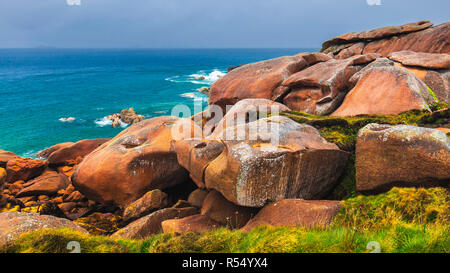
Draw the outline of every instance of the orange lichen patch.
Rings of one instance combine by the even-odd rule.
[[[73,174],[76,169],[76,167],[79,165],[74,165],[76,166],[63,166],[58,168],[58,172],[63,174],[69,177]]]
[[[422,80],[426,77],[427,73],[427,70],[425,69],[415,67],[405,66],[400,63],[396,62],[394,62],[394,65],[399,67],[403,67],[407,69],[411,72],[418,78]]]
[[[293,150],[293,148],[287,145],[279,145],[275,146],[270,143],[257,143],[259,144],[254,144],[252,147],[256,149],[280,149]]]

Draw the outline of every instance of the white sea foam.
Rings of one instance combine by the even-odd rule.
[[[208,98],[205,94],[198,92],[188,92],[178,95],[181,97],[193,99],[195,101],[207,101],[208,99]]]
[[[201,70],[194,74],[181,76],[174,76],[166,78],[165,80],[172,82],[179,83],[189,83],[205,85],[210,85],[216,81],[220,78],[225,75],[225,72],[215,69],[211,71],[207,71]]]
[[[93,122],[96,123],[99,127],[110,126],[112,125],[112,120],[111,120],[106,117],[102,117],[104,118],[94,120],[96,121]],[[128,124],[121,121],[120,122],[120,127],[124,128],[128,126]]]

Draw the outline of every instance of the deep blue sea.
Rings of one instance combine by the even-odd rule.
[[[194,103],[207,104],[207,97],[198,91],[200,87],[209,85],[226,72],[228,67],[286,55],[292,55],[304,51],[312,51],[313,49],[178,49],[150,50],[74,49],[0,49],[0,149],[12,151],[19,155],[33,157],[36,152],[57,143],[93,138],[113,137],[121,131],[123,127],[113,128],[105,121],[104,117],[130,107],[134,108],[136,112],[149,118],[164,115],[169,115],[173,106],[180,104],[188,105],[192,110]],[[60,118],[74,117],[74,122],[61,122]],[[206,78],[202,80],[195,79],[201,74]]]

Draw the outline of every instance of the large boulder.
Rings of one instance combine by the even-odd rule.
[[[171,128],[179,128],[178,124],[185,123],[192,128],[196,126],[192,121],[175,117],[157,117],[137,123],[128,128],[111,140],[105,143],[87,156],[80,164],[72,177],[74,187],[91,200],[107,204],[113,204],[124,207],[136,200],[150,190],[167,188],[183,182],[187,179],[187,172],[179,165],[175,152],[171,150],[170,142],[174,139]]]
[[[408,50],[417,52],[440,53],[446,53],[450,52],[450,22],[447,22],[440,25],[420,31],[398,36],[399,37],[394,36],[389,38],[373,41],[366,45],[363,51],[364,54],[371,53],[378,53],[386,56],[390,53],[399,51]]]
[[[104,143],[110,140],[109,138],[104,138],[100,139],[87,139],[79,141],[75,143],[69,144],[70,143],[57,144],[54,151],[47,156],[50,165],[74,165],[80,163],[84,157],[90,153]],[[45,150],[40,153],[41,158],[49,152]],[[53,150],[53,147],[50,147],[49,150]]]
[[[395,61],[395,65],[406,68],[427,85],[441,102],[450,103],[450,54],[420,53],[409,51],[402,51],[400,52],[396,52],[389,54],[388,58]]]
[[[221,134],[227,127],[233,126],[250,122],[255,121],[260,118],[266,117],[269,115],[276,115],[284,111],[290,111],[291,109],[284,105],[267,99],[243,99],[228,109],[225,115],[217,124],[214,129],[212,133],[213,134],[212,138],[214,138]]]
[[[171,233],[182,234],[190,232],[204,232],[214,230],[219,228],[223,225],[213,220],[207,216],[198,214],[199,215],[194,215],[179,219],[174,219],[163,221],[161,225],[164,233]]]
[[[341,205],[340,201],[313,200],[313,201],[294,199],[287,199],[271,203],[267,205],[252,219],[242,228],[242,230],[249,231],[258,226],[272,225],[273,226],[298,226],[307,228],[322,227],[329,225],[337,214]]]
[[[113,238],[140,239],[144,239],[163,231],[161,224],[165,220],[181,218],[196,214],[198,213],[198,209],[191,207],[184,208],[167,208],[160,210],[156,211],[137,220],[129,224],[125,227],[119,230],[112,235]]]
[[[8,161],[17,157],[18,157],[17,155],[12,152],[7,151],[3,150],[0,150],[0,167],[1,167],[5,168]]]
[[[400,26],[387,26],[368,31],[358,32],[360,33],[353,32],[340,35],[329,40],[323,43],[322,50],[328,49],[329,47],[354,42],[369,41],[376,40],[402,34],[414,32],[426,29],[432,26],[433,23],[426,21],[417,21],[419,22],[405,24]]]
[[[392,52],[407,50],[418,52],[439,53],[446,53],[450,52],[450,21],[437,26],[432,27],[433,24],[428,21],[418,21],[420,22],[406,24],[401,26],[389,26],[369,31],[365,31],[358,33],[349,33],[338,36],[323,43],[322,53],[331,53],[338,58],[347,58],[354,55],[372,53],[378,53],[384,56],[388,56]]]
[[[438,130],[426,128],[404,125],[399,125],[395,126],[375,124],[370,124],[359,130],[356,148],[356,172],[357,190],[365,192],[384,192],[395,186],[404,186],[408,187],[425,186],[441,186],[448,187],[450,180],[450,138],[443,132]]]
[[[349,79],[357,72],[361,69],[361,65],[368,63],[380,56],[376,54],[369,54],[367,55],[358,55],[342,60],[338,60],[332,59],[325,62],[318,63],[292,75],[281,84],[284,86],[289,87],[291,91],[283,99],[283,103],[293,110],[305,112],[313,114],[324,115],[331,113],[339,106],[350,88],[349,83]]]
[[[17,239],[23,234],[30,232],[36,231],[42,229],[48,229],[67,228],[75,230],[80,232],[87,233],[87,231],[75,224],[69,220],[52,216],[46,215],[40,215],[32,213],[25,213],[12,211],[8,212],[0,213],[0,248],[6,246],[10,243]]]
[[[244,65],[234,69],[218,80],[211,86],[210,93],[210,104],[215,104],[220,106],[225,110],[226,105],[232,105],[240,100],[248,98],[262,98],[275,100],[285,93],[288,89],[280,84],[292,74],[308,66],[305,60],[296,56],[287,56],[278,58]]]
[[[228,200],[240,206],[261,207],[269,200],[279,200],[287,198],[300,198],[311,199],[323,197],[334,185],[340,175],[348,157],[347,153],[338,149],[336,145],[328,142],[322,138],[316,129],[308,125],[297,123],[287,117],[274,116],[256,121],[227,128],[222,135],[215,139],[208,140],[190,139],[175,142],[175,149],[180,162],[194,162],[189,164],[180,163],[191,172],[195,172],[195,176],[204,183],[207,188],[217,190]],[[192,159],[193,154],[215,154],[197,165]],[[208,148],[214,152],[209,153]],[[203,150],[199,153],[197,149]]]
[[[416,52],[410,51],[401,51],[399,52],[394,52],[389,54],[388,58],[392,60],[400,63],[406,66],[417,66],[430,69],[446,69],[450,68],[450,54],[425,53]]]
[[[49,156],[54,152],[62,148],[70,146],[74,144],[74,142],[65,142],[63,143],[59,143],[47,148],[36,153],[36,156],[43,159],[48,159]]]
[[[210,162],[217,158],[223,151],[225,146],[222,142],[214,140],[212,141],[207,141],[203,139],[185,139],[187,140],[175,141],[172,148],[176,151],[179,164],[189,171],[189,175],[196,185],[201,188],[205,188],[204,173]]]
[[[54,171],[45,171],[42,175],[30,181],[25,184],[23,189],[18,193],[16,197],[37,196],[42,195],[51,196],[56,194],[60,190],[67,188],[70,182],[67,176],[58,173]]]
[[[206,197],[202,205],[201,214],[207,216],[213,220],[223,225],[225,225],[231,228],[240,228],[246,224],[258,211],[252,208],[238,206],[224,198],[219,192],[212,190]]]
[[[126,207],[123,214],[123,221],[129,221],[135,219],[137,219],[154,211],[165,207],[168,205],[167,194],[157,189],[148,192],[142,197]]]
[[[7,175],[7,181],[12,182],[20,180],[26,181],[33,178],[39,176],[46,168],[49,162],[36,159],[21,157],[16,157],[11,159],[7,163],[6,167]]]
[[[190,204],[194,207],[201,208],[206,197],[208,195],[208,191],[199,188],[190,193],[187,201]]]
[[[430,110],[431,106],[438,103],[426,85],[411,72],[404,68],[391,65],[376,64],[370,65],[354,75],[349,81],[356,82],[355,86],[346,96],[342,104],[336,111],[332,113],[332,116],[354,116],[362,114],[376,114],[380,115],[387,114],[395,115],[404,112],[415,109],[421,109]]]

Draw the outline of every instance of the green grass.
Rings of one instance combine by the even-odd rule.
[[[68,241],[79,241],[83,253],[111,252],[152,253],[185,253],[189,252],[216,253],[264,253],[273,252],[298,253],[343,252],[355,253],[368,252],[367,244],[372,241],[379,242],[382,252],[417,252],[421,253],[436,252],[448,253],[450,247],[449,230],[449,195],[446,189],[438,188],[422,189],[409,188],[403,189],[395,188],[387,193],[371,196],[358,196],[345,200],[332,225],[325,228],[306,229],[299,227],[277,227],[261,226],[249,232],[233,231],[224,228],[204,233],[188,233],[183,235],[161,234],[142,240],[123,240],[102,236],[88,235],[67,229],[53,230],[44,229],[24,235],[6,248],[0,250],[2,252],[66,253],[70,251],[66,249]]]
[[[382,252],[396,253],[401,252],[415,252],[422,253],[435,252],[448,253],[450,245],[448,231],[441,226],[400,225],[369,231],[362,231],[336,226],[323,229],[314,229],[308,230],[296,227],[259,227],[248,233],[237,231],[231,231],[224,228],[212,232],[200,233],[190,233],[178,236],[171,234],[158,235],[145,240],[125,240],[111,239],[107,237],[86,235],[79,232],[65,229],[55,230],[43,230],[25,235],[8,248],[1,250],[1,252],[16,253],[68,253],[67,244],[72,241],[80,242],[82,253],[221,253],[335,253],[357,253],[370,252],[366,249],[369,242],[375,241],[380,244]]]

